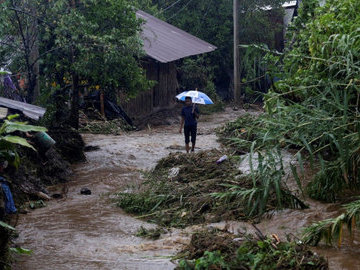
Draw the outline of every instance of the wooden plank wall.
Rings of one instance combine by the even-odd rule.
[[[176,66],[174,62],[168,63],[160,63],[154,60],[143,63],[143,68],[146,69],[147,78],[151,80],[157,81],[156,85],[151,89],[140,94],[135,98],[130,100],[127,102],[121,102],[121,105],[127,114],[131,117],[137,118],[146,116],[150,114],[156,110],[166,107],[174,103],[175,99],[176,91],[178,87],[177,75]]]

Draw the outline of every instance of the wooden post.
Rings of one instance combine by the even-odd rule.
[[[39,74],[40,67],[39,66],[39,40],[38,42],[39,36],[37,16],[37,11],[34,5],[35,4],[30,4],[30,8],[32,16],[33,16],[30,28],[29,43],[33,44],[30,48],[30,57],[33,68],[32,69],[33,81],[34,79],[33,85],[34,89],[33,90],[33,94],[31,98],[32,102],[36,101],[40,95]]]
[[[239,42],[238,19],[238,14],[239,8],[238,1],[240,0],[233,0],[233,16],[234,46],[234,61],[233,59],[234,65],[234,99],[235,103],[240,103],[241,101],[240,77],[239,70],[239,52],[238,48]]]
[[[72,82],[72,92],[71,109],[69,122],[72,127],[76,129],[80,128],[79,127],[79,77],[76,72],[72,70],[71,72]],[[75,61],[75,55],[76,53],[73,45],[70,48],[71,56],[71,60],[72,68]],[[76,8],[76,2],[77,1],[73,0],[70,2],[70,6],[74,9]]]
[[[104,101],[104,91],[102,90],[100,90],[100,104],[101,114],[104,118],[105,116]]]

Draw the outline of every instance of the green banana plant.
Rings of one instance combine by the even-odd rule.
[[[20,158],[18,153],[16,149],[17,145],[18,145],[30,148],[36,151],[36,150],[26,139],[19,136],[13,135],[11,134],[17,131],[24,132],[44,132],[48,130],[43,127],[39,126],[29,125],[26,122],[12,121],[16,118],[20,116],[16,113],[15,115],[11,115],[6,118],[0,127],[0,158],[7,160],[11,164],[17,168],[20,162]]]

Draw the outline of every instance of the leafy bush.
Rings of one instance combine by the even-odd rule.
[[[359,92],[360,60],[360,2],[355,0],[336,1],[332,0],[326,1],[325,7],[319,7],[317,0],[303,1],[300,14],[295,20],[288,37],[289,45],[283,54],[269,52],[267,59],[273,68],[271,72],[271,77],[279,79],[265,96],[265,105],[266,113],[258,118],[247,123],[240,120],[241,126],[236,124],[227,129],[223,130],[224,134],[231,134],[232,138],[226,140],[239,151],[247,151],[253,140],[255,152],[265,150],[270,152],[278,147],[291,148],[296,149],[299,161],[303,158],[300,154],[308,158],[313,166],[317,166],[320,171],[313,180],[308,189],[310,195],[315,198],[330,201],[336,200],[346,188],[359,189],[360,185],[360,175],[358,171],[360,159],[359,151],[360,139],[360,116],[359,112],[360,96]]]
[[[18,115],[10,115],[4,122],[0,127],[0,157],[8,161],[8,162],[16,167],[18,167],[20,160],[19,156],[16,150],[16,145],[24,146],[36,150],[33,146],[27,142],[27,140],[21,137],[12,135],[11,134],[18,131],[23,132],[31,132],[33,131],[38,132],[42,132],[47,130],[46,128],[38,126],[29,125],[24,122],[10,121],[18,117]]]

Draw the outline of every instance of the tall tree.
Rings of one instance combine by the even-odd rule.
[[[27,0],[13,1],[15,0],[7,0],[2,3],[1,10],[0,38],[1,42],[0,50],[7,55],[12,55],[6,59],[6,62],[15,62],[14,64],[19,72],[24,74],[27,82],[26,87],[26,100],[31,103],[38,94],[39,85],[38,80],[39,71],[38,68],[38,37],[38,19],[44,11],[41,7],[37,5],[35,1]]]
[[[73,88],[73,107],[77,107],[77,90],[85,85],[98,85],[107,91],[118,89],[124,91],[135,92],[146,89],[149,85],[143,71],[139,65],[138,60],[142,55],[142,45],[138,35],[141,25],[141,21],[136,19],[135,12],[128,0],[83,0],[79,2],[63,0],[54,1],[46,0],[32,1],[37,4],[40,11],[37,15],[39,35],[39,53],[40,68],[43,90],[48,90],[53,85],[59,85],[62,89]],[[23,59],[27,59],[28,51],[22,43],[17,30],[13,25],[9,17],[15,9],[26,17],[34,17],[26,10],[25,5],[12,7],[13,1],[2,7],[8,17],[2,17],[10,28],[2,27],[0,38],[9,36],[17,40],[20,45],[19,53],[12,58],[13,62],[12,68],[21,69],[24,65]],[[9,44],[8,49],[13,49],[13,44]],[[74,84],[79,81],[79,88]],[[29,25],[24,20],[23,25]]]
[[[225,0],[221,1],[211,0],[153,0],[153,4],[157,5],[159,11],[155,16],[162,16],[168,22],[200,38],[219,47],[216,51],[205,55],[206,61],[199,60],[200,63],[206,63],[214,68],[214,78],[218,89],[223,89],[224,92],[233,92],[228,90],[232,87],[233,75],[233,0]],[[281,12],[281,4],[285,1],[279,0],[241,0],[239,3],[239,40],[240,44],[265,43],[274,48],[275,33],[281,29],[281,25],[274,20],[274,12]],[[244,77],[243,57],[245,54],[245,50],[240,50],[240,69]]]

